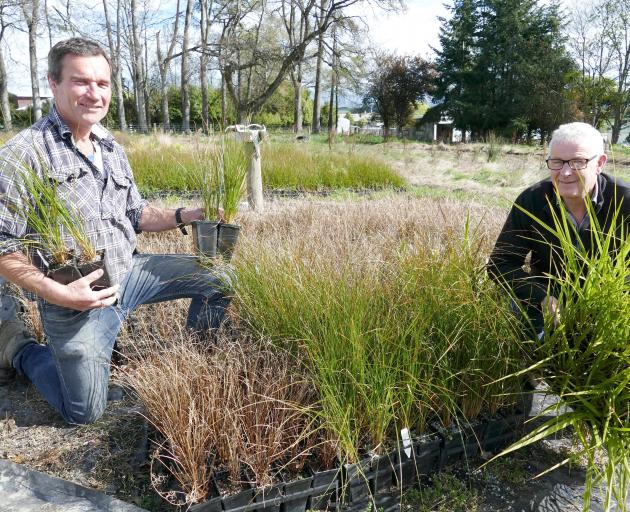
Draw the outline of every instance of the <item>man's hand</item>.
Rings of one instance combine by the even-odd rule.
[[[90,284],[99,279],[103,274],[103,270],[99,269],[91,273],[67,285],[66,285],[68,292],[62,300],[54,302],[58,305],[80,311],[84,311],[113,305],[116,301],[118,297],[117,292],[119,288],[118,283],[114,286],[96,291],[92,290]]]
[[[554,328],[557,328],[561,320],[561,315],[560,306],[557,299],[553,296],[547,296],[541,303],[542,308],[544,315],[553,315],[553,324]]]

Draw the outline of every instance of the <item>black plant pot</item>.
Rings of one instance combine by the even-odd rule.
[[[338,479],[339,469],[326,470],[328,471],[317,472],[313,474],[312,492],[307,505],[307,510],[329,510],[328,506],[330,502],[339,502],[339,492]]]
[[[446,429],[439,429],[439,433],[443,440],[439,468],[440,470],[445,467],[464,459],[469,459],[475,456],[479,453],[481,443],[483,438],[485,426],[479,422],[469,422],[463,421],[458,424],[454,424],[450,427]]]
[[[207,221],[195,221],[191,223],[193,239],[193,244],[196,252],[206,257],[212,258],[216,257],[217,253],[218,227],[220,222],[216,221]]]
[[[102,276],[95,281],[91,283],[91,287],[93,290],[97,290],[109,287],[112,285],[109,273],[104,259],[93,262],[86,263],[79,265],[78,269],[82,276],[85,276],[101,268],[104,271]]]
[[[395,471],[393,463],[394,459],[388,454],[386,454],[374,459],[372,462],[373,474],[373,478],[370,482],[370,485],[373,495],[377,495],[384,492],[389,492],[393,484],[394,478],[393,472]]]
[[[416,471],[418,475],[429,475],[439,470],[439,464],[442,447],[442,443],[439,436],[429,434],[419,437],[415,445],[415,457]]]
[[[343,466],[342,479],[342,489],[344,492],[344,502],[350,506],[355,507],[357,506],[365,508],[370,501],[371,496],[370,481],[374,481],[374,472],[370,460],[366,459],[355,464],[347,464]]]
[[[222,504],[222,497],[216,497],[205,502],[190,507],[189,512],[221,512],[224,510]]]
[[[257,490],[254,501],[258,505],[255,510],[258,512],[280,512],[280,505],[283,499],[282,493],[285,484],[279,484],[270,486]]]
[[[52,279],[61,284],[66,285],[71,283],[83,277],[78,268],[77,267],[75,262],[71,262],[66,265],[60,266],[48,271],[47,276]]]
[[[239,225],[224,223],[219,223],[218,227],[217,250],[218,254],[226,261],[230,261],[239,236],[240,229]]]
[[[104,271],[103,275],[98,279],[91,283],[91,287],[94,291],[112,286],[108,270],[102,252],[98,255],[101,259],[92,262],[84,263],[78,263],[74,260],[64,265],[48,271],[47,276],[62,284],[69,284],[99,269]]]
[[[308,499],[311,494],[311,486],[313,481],[313,477],[309,477],[294,481],[286,484],[284,490],[284,499],[281,508],[281,512],[305,512],[307,509],[307,505]]]

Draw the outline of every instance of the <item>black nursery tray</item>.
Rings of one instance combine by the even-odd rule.
[[[472,423],[463,422],[449,429],[435,428],[436,432],[413,438],[409,457],[402,448],[382,456],[369,458],[354,464],[347,464],[338,469],[312,473],[309,477],[261,489],[249,489],[233,496],[215,498],[190,508],[190,512],[304,512],[312,510],[324,510],[346,512],[363,512],[368,509],[391,512],[400,510],[400,499],[402,492],[422,482],[424,477],[438,472],[448,465],[476,456],[481,451],[496,452],[504,448],[514,441],[524,421],[525,415],[523,411],[507,412],[485,420]]]

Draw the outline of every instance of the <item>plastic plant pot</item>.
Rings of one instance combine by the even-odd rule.
[[[373,477],[370,481],[371,494],[376,495],[383,492],[389,492],[393,484],[393,473],[394,471],[393,460],[388,453],[377,458],[372,461]]]
[[[281,508],[280,507],[281,512],[306,512],[308,500],[312,492],[311,487],[313,481],[313,477],[308,477],[285,484],[284,493],[284,499]]]
[[[222,501],[223,503],[223,509],[227,511],[236,510],[248,509],[253,510],[256,508],[254,504],[254,499],[255,489],[248,489],[236,494],[229,496],[224,497]]]
[[[442,446],[442,441],[440,436],[428,434],[418,438],[415,444],[415,458],[416,472],[418,476],[431,474],[439,470],[439,464],[441,456]]]
[[[100,259],[102,260],[82,264],[77,267],[79,271],[83,277],[95,271],[95,270],[102,269],[104,272],[102,276],[90,285],[93,290],[97,290],[109,287],[111,286],[111,282],[107,266],[104,259]]]
[[[195,221],[191,223],[192,228],[193,244],[196,252],[208,258],[213,258],[217,256],[218,221]]]
[[[205,502],[191,506],[189,510],[191,512],[221,512],[224,510],[222,504],[222,497],[215,497]]]
[[[48,271],[47,276],[52,279],[61,284],[66,285],[71,283],[83,277],[81,273],[74,262],[69,263],[69,264],[61,266]]]
[[[253,502],[259,505],[254,509],[258,512],[279,512],[283,498],[282,497],[284,484],[278,484],[255,490],[257,491]]]
[[[239,236],[240,229],[239,225],[224,223],[219,223],[218,227],[217,250],[218,254],[226,261],[230,261]]]
[[[339,472],[338,468],[325,471],[313,473],[312,493],[307,504],[307,510],[329,510],[328,506],[331,501],[338,502],[339,488],[338,476]]]
[[[344,501],[350,506],[361,505],[365,508],[368,504],[371,498],[370,482],[374,479],[374,471],[371,464],[371,460],[367,459],[354,464],[347,464],[343,466],[342,481],[342,489],[344,493]]]
[[[480,444],[483,437],[484,426],[479,422],[470,423],[465,422],[453,425],[447,429],[440,429],[439,433],[443,440],[439,468],[440,470],[445,467],[453,464],[463,459],[468,459],[473,457],[479,453],[480,449]]]
[[[393,484],[399,489],[404,489],[414,484],[417,480],[416,465],[414,451],[411,451],[409,458],[401,447],[390,454],[394,465]]]

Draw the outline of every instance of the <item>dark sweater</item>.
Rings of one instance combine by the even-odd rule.
[[[553,227],[552,208],[559,215],[559,206],[551,179],[546,179],[535,184],[521,193],[516,200],[497,240],[488,263],[488,272],[493,279],[510,287],[531,313],[532,309],[540,309],[540,303],[548,293],[549,281],[545,274],[558,275],[562,267],[563,255],[559,252],[559,240],[541,225],[517,207],[516,205],[531,213],[543,223]],[[620,207],[620,216],[616,225],[619,231],[623,220],[625,233],[630,229],[630,185],[603,173],[597,176],[598,192],[593,205],[599,225],[604,231],[608,231],[612,217],[617,207]],[[592,220],[580,227],[577,234],[586,250],[590,252],[592,248],[591,232]],[[526,257],[531,252],[530,270],[526,273],[524,266]]]

